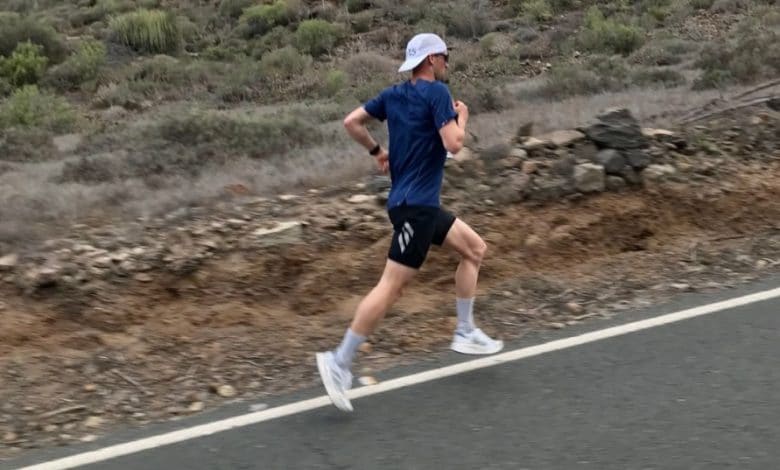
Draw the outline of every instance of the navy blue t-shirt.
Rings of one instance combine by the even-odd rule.
[[[387,204],[388,209],[405,204],[412,205],[439,207],[444,166],[447,154],[438,130],[457,116],[450,93],[446,85],[439,81],[418,80],[413,85],[411,81],[389,87],[364,105],[365,110],[372,116],[382,121],[387,120],[389,135],[389,162],[392,185]]]

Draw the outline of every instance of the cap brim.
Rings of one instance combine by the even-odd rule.
[[[406,61],[399,67],[398,72],[405,72],[412,71],[418,65],[423,62],[427,56],[425,56],[418,58],[410,59]]]

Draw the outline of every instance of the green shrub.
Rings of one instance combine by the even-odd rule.
[[[348,81],[347,75],[343,70],[329,70],[324,78],[323,89],[324,96],[334,96],[343,89],[344,89]]]
[[[75,126],[77,119],[74,111],[65,100],[57,96],[40,93],[36,85],[27,85],[16,90],[0,104],[0,128],[17,127],[37,127],[56,132],[67,132]]]
[[[113,14],[131,9],[132,5],[128,1],[108,0],[97,0],[93,5],[87,8],[77,10],[74,14],[69,17],[70,24],[75,27],[82,27],[96,22],[102,20],[108,16]]]
[[[78,89],[83,83],[92,82],[98,79],[101,67],[106,63],[106,47],[101,41],[90,39],[81,43],[77,51],[69,57],[61,64],[54,67],[49,70],[44,80],[44,84],[63,91]]]
[[[447,25],[447,33],[460,38],[469,39],[475,39],[483,36],[491,31],[489,14],[491,7],[489,3],[483,0],[459,0],[457,4],[441,6],[445,9],[439,12],[433,19]]]
[[[354,14],[350,18],[350,24],[354,33],[364,33],[370,31],[376,16],[373,11],[361,11],[361,12]]]
[[[131,77],[133,81],[148,81],[156,83],[162,83],[180,86],[189,84],[189,77],[186,68],[182,65],[180,61],[173,57],[165,55],[156,55],[141,62]]]
[[[579,7],[581,2],[578,0],[546,0],[542,1],[538,0],[509,0],[509,7],[517,14],[527,14],[531,11],[544,11],[549,12],[549,15],[558,14],[568,11],[576,7]],[[528,6],[535,3],[536,5]],[[529,16],[534,17],[534,15]]]
[[[689,0],[690,2],[691,7],[698,10],[708,10],[713,6],[714,0]]]
[[[294,36],[286,27],[278,26],[254,42],[254,47],[252,50],[251,55],[256,58],[260,58],[264,55],[270,52],[287,46],[291,46],[294,42]]]
[[[722,41],[705,46],[696,65],[703,70],[702,76],[693,84],[696,89],[712,88],[736,83],[747,84],[776,77],[780,72],[780,33],[772,30],[761,30],[751,21],[741,25],[734,41]]]
[[[142,53],[163,53],[172,54],[179,51],[182,43],[182,37],[176,17],[170,12],[155,10],[140,9],[112,19],[109,26],[114,40],[135,50]]]
[[[242,34],[246,37],[262,36],[268,32],[276,26],[282,26],[288,24],[290,20],[290,16],[288,11],[286,2],[283,0],[276,0],[274,3],[257,5],[247,8],[240,17],[240,21],[242,29]]]
[[[168,141],[196,147],[209,147],[222,152],[237,152],[253,158],[264,158],[280,154],[297,147],[302,143],[313,145],[321,141],[322,136],[318,130],[306,122],[286,116],[277,116],[246,118],[213,113],[194,112],[186,115],[170,115],[161,121],[157,130],[162,138]]]
[[[345,0],[345,6],[348,13],[356,13],[366,9],[371,6],[371,2],[367,0]]]
[[[0,12],[0,55],[9,56],[16,48],[18,44],[28,41],[41,46],[43,50],[43,55],[47,57],[50,64],[60,63],[67,55],[67,48],[58,34],[52,27],[41,23],[31,17],[23,17],[15,13]]]
[[[29,84],[36,84],[40,79],[45,71],[48,59],[41,54],[43,47],[28,41],[19,44],[10,57],[6,58],[0,57],[0,77],[4,77],[12,86],[17,87]]]
[[[245,9],[251,6],[254,2],[254,0],[222,0],[218,8],[218,15],[235,19],[239,18]]]
[[[584,30],[580,33],[579,40],[581,46],[586,50],[593,52],[613,53],[627,55],[642,45],[643,41],[643,33],[639,28],[619,22],[612,18],[605,18],[603,14],[598,7],[594,6],[588,9],[585,20]]]
[[[398,66],[396,62],[389,58],[379,54],[371,52],[362,52],[354,55],[348,58],[342,66],[351,84],[355,85],[378,80],[384,83],[388,83],[392,80],[397,77],[397,70]]]
[[[617,58],[597,55],[592,57],[585,64],[567,64],[551,69],[545,82],[539,91],[543,97],[558,99],[581,95],[589,95],[624,90],[628,85],[628,77],[629,73],[625,63]]]
[[[39,128],[23,127],[4,128],[0,135],[0,161],[13,162],[39,162],[49,160],[57,155],[57,151],[52,142],[52,135],[51,131]]]
[[[271,79],[286,79],[293,78],[303,73],[312,64],[312,60],[311,56],[301,54],[294,48],[289,46],[271,52],[263,56],[260,62],[260,73],[265,77]]]
[[[316,57],[329,52],[341,41],[344,36],[344,30],[338,25],[329,23],[326,21],[315,19],[301,22],[296,31],[295,35],[295,39],[298,49],[302,52]]]
[[[547,0],[530,0],[523,3],[521,7],[521,14],[538,22],[546,22],[553,18],[553,11],[551,6]]]
[[[648,66],[662,66],[675,65],[681,63],[686,55],[694,51],[698,47],[695,43],[686,41],[681,39],[672,38],[668,39],[656,40],[637,50],[632,54],[630,59],[633,63]]]
[[[653,87],[674,88],[686,84],[687,81],[682,74],[674,70],[669,69],[647,68],[643,68],[631,72],[630,84],[645,88]]]

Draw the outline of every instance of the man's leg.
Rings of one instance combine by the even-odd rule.
[[[357,308],[352,323],[336,353],[336,359],[340,366],[350,368],[354,357],[359,346],[374,330],[389,309],[400,297],[403,289],[417,272],[417,269],[410,268],[392,260],[388,259],[383,273],[379,282],[360,303]]]
[[[334,404],[343,411],[351,411],[352,407],[346,394],[352,382],[351,367],[352,361],[360,345],[372,333],[387,311],[399,298],[403,289],[414,276],[425,260],[435,229],[435,224],[438,211],[430,208],[406,207],[389,212],[394,226],[394,232],[385,269],[379,282],[359,304],[350,328],[346,332],[340,345],[336,350],[317,354],[317,364],[325,387]]]
[[[503,342],[491,339],[475,326],[473,316],[473,309],[480,267],[487,250],[487,246],[483,239],[469,226],[460,219],[456,219],[447,233],[443,246],[457,252],[462,257],[455,274],[456,290],[456,307],[458,322],[452,348],[459,352],[469,354],[490,354],[500,351],[503,347]]]

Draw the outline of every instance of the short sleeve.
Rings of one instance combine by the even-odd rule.
[[[364,104],[364,108],[368,114],[377,119],[381,121],[385,121],[387,117],[386,106],[386,90],[381,92],[381,93]]]
[[[434,122],[437,130],[439,130],[452,120],[457,117],[454,107],[452,98],[448,89],[443,83],[437,82],[436,85],[431,88],[431,103]]]

